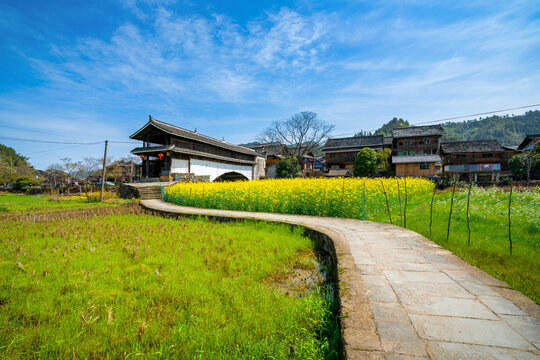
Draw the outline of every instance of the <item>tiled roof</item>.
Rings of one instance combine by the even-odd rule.
[[[252,149],[253,149],[259,153],[268,156],[270,156],[287,155],[288,151],[286,146],[281,144],[261,144],[259,145],[253,146]]]
[[[393,130],[393,137],[396,138],[417,137],[426,136],[432,136],[443,135],[444,131],[441,125],[431,125],[429,126],[417,126],[402,128],[397,128]]]
[[[250,164],[254,164],[256,161],[245,160],[228,157],[189,149],[182,148],[178,148],[174,145],[167,146],[145,147],[139,147],[132,150],[131,153],[136,154],[134,155],[149,153],[154,153],[160,151],[171,151],[176,153],[192,155],[231,162],[235,163]]]
[[[450,142],[441,144],[441,152],[445,154],[459,153],[478,152],[499,152],[503,151],[497,140],[479,140],[477,141],[470,141]]]
[[[425,155],[403,156],[392,156],[392,163],[396,164],[411,163],[432,162],[438,162],[442,161],[441,157],[438,155],[434,155],[429,154]]]
[[[360,149],[366,147],[382,147],[384,144],[384,135],[377,135],[375,136],[352,137],[344,138],[338,138],[328,139],[322,150],[324,152],[339,150],[349,150]]]
[[[160,121],[155,119],[150,116],[148,122],[139,130],[130,136],[131,139],[142,140],[145,139],[138,136],[138,135],[144,132],[147,127],[152,126],[169,134],[172,135],[198,141],[241,153],[257,156],[258,155],[256,151],[242,146],[232,144],[212,138],[207,136]]]
[[[538,141],[540,141],[540,134],[536,134],[532,135],[527,135],[520,145],[516,148],[519,150],[530,150],[529,147],[532,149],[532,147]]]
[[[393,137],[391,136],[384,136],[384,145],[392,145],[393,139]]]

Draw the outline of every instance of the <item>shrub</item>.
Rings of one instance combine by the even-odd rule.
[[[289,156],[284,158],[279,161],[276,168],[277,178],[295,178],[301,176],[301,167],[296,157],[294,156]]]
[[[28,177],[20,177],[14,182],[13,186],[13,190],[18,191],[25,191],[34,185],[34,181]]]

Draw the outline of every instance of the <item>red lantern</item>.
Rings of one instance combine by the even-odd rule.
[[[158,156],[159,159],[162,160],[164,156],[164,154],[163,153],[159,153]]]
[[[141,154],[140,157],[143,162],[145,158],[145,155],[143,154]]]

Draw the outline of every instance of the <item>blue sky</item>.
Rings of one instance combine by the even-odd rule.
[[[0,141],[29,157],[34,167],[43,168],[65,156],[78,160],[88,156],[102,157],[102,145],[81,146],[22,142],[5,138],[25,138],[64,142],[89,142],[107,139],[124,140],[146,122],[149,114],[158,119],[235,143],[249,142],[273,120],[284,119],[299,111],[310,110],[336,126],[335,135],[376,128],[393,117],[402,117],[413,123],[492,110],[540,103],[540,5],[539,1],[257,1],[182,1],[164,0],[74,1],[2,1],[0,5],[0,49]],[[112,143],[109,152],[116,159],[129,155],[132,144]]]

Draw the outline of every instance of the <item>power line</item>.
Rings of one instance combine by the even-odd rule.
[[[454,117],[441,119],[430,121],[415,123],[413,125],[429,124],[430,123],[442,122],[459,119],[470,117],[474,117],[478,116],[491,114],[501,112],[515,110],[536,107],[540,106],[540,104],[532,104],[534,105],[523,106],[512,108],[498,110],[480,113],[468,115]]]
[[[32,139],[28,139],[16,138],[12,137],[0,136],[1,139],[13,140],[14,141],[33,142],[42,143],[59,144],[80,145],[93,145],[103,143],[103,141],[93,142],[89,143],[75,142],[65,142],[51,141]]]
[[[465,118],[475,117],[478,116],[492,114],[507,111],[536,107],[540,107],[540,103],[538,104],[534,104],[530,105],[511,108],[491,111],[486,112],[467,115],[459,116],[428,121],[422,122],[411,123],[411,125],[421,125],[426,124],[443,122]],[[354,132],[352,133],[345,133],[334,135],[339,136],[354,135],[359,132]],[[368,129],[363,131],[369,132],[375,131],[378,129]]]

